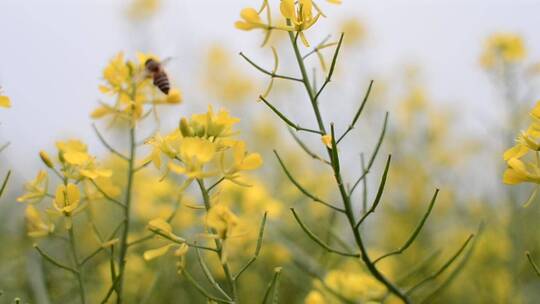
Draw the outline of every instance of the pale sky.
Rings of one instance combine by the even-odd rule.
[[[89,115],[99,97],[98,86],[103,66],[118,51],[134,52],[137,48],[138,33],[150,34],[154,42],[152,52],[178,58],[174,71],[178,83],[182,85],[186,98],[194,97],[199,93],[190,90],[190,74],[181,72],[191,70],[201,59],[200,50],[214,41],[224,42],[234,51],[255,52],[260,38],[257,34],[240,32],[233,27],[241,8],[248,5],[258,6],[260,1],[246,0],[201,0],[165,1],[163,11],[152,21],[134,30],[126,20],[122,10],[127,1],[37,0],[0,0],[0,83],[12,100],[13,109],[0,111],[0,141],[11,141],[11,146],[1,157],[9,162],[1,167],[18,168],[24,179],[31,178],[39,161],[36,155],[40,149],[51,149],[55,140],[71,137],[78,137],[90,142],[94,141]],[[463,103],[465,115],[475,117],[474,113],[484,111],[494,94],[485,75],[478,66],[478,58],[484,38],[494,31],[509,31],[519,33],[525,38],[531,59],[540,59],[540,18],[540,1],[521,1],[465,0],[461,1],[379,0],[343,0],[342,7],[328,7],[329,19],[341,16],[356,16],[367,25],[369,34],[369,48],[363,51],[370,63],[371,73],[390,74],[395,67],[408,62],[417,63],[423,67],[424,77],[431,93],[436,99]]]

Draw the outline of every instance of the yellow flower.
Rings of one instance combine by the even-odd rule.
[[[282,0],[280,4],[280,10],[282,15],[288,20],[292,23],[293,30],[299,32],[300,37],[303,43],[307,47],[309,47],[309,44],[303,33],[303,31],[307,30],[316,23],[321,14],[319,11],[315,17],[313,15],[313,4],[312,0],[299,0],[295,6],[295,0]]]
[[[233,156],[232,164],[230,168],[224,172],[228,179],[233,180],[237,177],[235,174],[241,171],[245,171],[254,170],[258,168],[262,165],[263,161],[261,156],[257,153],[247,153],[246,151],[245,142],[241,141],[237,141],[232,144]],[[222,167],[226,167],[225,166],[222,162]]]
[[[69,140],[64,142],[60,141],[56,143],[56,145],[59,151],[60,159],[71,165],[75,165],[76,166],[81,165],[88,161],[89,161],[90,157],[87,152],[87,146],[82,142],[78,140]]]
[[[34,204],[39,202],[46,196],[48,188],[48,176],[46,172],[41,169],[34,180],[25,184],[25,189],[26,193],[23,195],[17,198],[17,202],[28,202]]]
[[[230,116],[228,112],[222,109],[216,114],[214,114],[213,107],[209,105],[207,113],[203,114],[196,114],[192,115],[189,125],[194,136],[212,138],[223,137],[227,137],[233,135],[232,128],[234,125],[240,121],[240,119]]]
[[[234,213],[226,206],[222,204],[217,204],[211,207],[206,217],[206,222],[207,226],[215,230],[219,238],[224,240],[228,238],[232,233],[234,229],[238,224],[238,219]]]
[[[524,59],[526,55],[526,52],[522,38],[518,35],[511,33],[497,33],[488,38],[485,50],[481,57],[481,64],[487,68],[491,68],[501,60],[504,63],[516,63]]]
[[[46,236],[54,231],[55,225],[43,219],[40,214],[38,210],[33,205],[29,205],[25,211],[25,216],[28,236],[37,238]]]
[[[60,141],[56,143],[56,145],[59,151],[60,159],[65,165],[64,170],[66,176],[77,179],[82,178],[96,179],[101,177],[105,177],[107,178],[112,176],[112,171],[110,170],[99,168],[96,163],[95,158],[89,155],[87,151],[87,146],[82,142],[78,140],[69,140],[64,142]]]
[[[73,212],[79,206],[80,200],[80,192],[78,187],[75,184],[69,183],[66,185],[59,185],[57,188],[55,197],[54,202],[54,206],[58,211],[67,216],[71,216]]]
[[[100,91],[105,94],[111,95],[116,97],[116,102],[112,105],[103,103],[91,113],[91,117],[96,119],[111,116],[115,118],[121,118],[133,123],[144,117],[155,109],[151,108],[148,112],[144,112],[144,105],[177,104],[181,102],[181,95],[180,90],[172,88],[169,95],[164,95],[152,82],[149,76],[146,72],[145,61],[150,58],[159,60],[156,56],[149,54],[138,53],[136,62],[129,61],[125,60],[124,55],[120,53],[113,58],[105,68],[103,72],[104,84],[99,87]]]
[[[342,0],[327,0],[327,2],[334,4],[342,4]]]
[[[182,162],[182,164],[169,163],[169,169],[178,174],[183,174],[190,178],[196,179],[203,178],[215,175],[217,172],[204,172],[203,167],[205,164],[211,161],[216,153],[216,144],[204,138],[190,137],[182,139],[180,150],[179,157]]]

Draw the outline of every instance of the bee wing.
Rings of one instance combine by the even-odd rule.
[[[134,79],[136,82],[140,82],[147,78],[151,75],[149,71],[146,70],[148,69],[142,69],[142,70],[135,75],[134,74]]]
[[[173,57],[169,57],[171,56],[165,58],[161,61],[160,62],[162,66],[168,65],[173,59],[176,59]]]

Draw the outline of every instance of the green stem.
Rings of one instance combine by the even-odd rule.
[[[225,274],[226,279],[229,285],[230,289],[232,293],[231,297],[233,302],[236,303],[238,302],[238,299],[236,283],[228,264],[226,261],[222,261],[223,251],[223,242],[219,239],[215,239],[216,251],[221,262],[222,267]],[[202,179],[197,179],[198,184],[202,195],[206,211],[209,212],[211,207],[209,194],[207,189]],[[214,235],[216,232],[212,228],[211,231]]]
[[[344,185],[339,166],[339,160],[336,156],[337,152],[336,140],[333,136],[332,141],[332,149],[327,148],[327,152],[329,156],[338,188],[343,202],[346,216],[357,246],[360,251],[362,260],[373,277],[383,284],[393,294],[402,300],[406,304],[411,303],[410,299],[396,286],[380,272],[373,263],[368,255],[368,253],[358,229],[357,229],[350,197]],[[297,62],[300,69],[304,85],[308,94],[321,133],[326,134],[323,119],[318,106],[317,98],[320,93],[316,95],[311,87],[304,62],[301,55],[293,33],[289,31],[289,36],[292,44]],[[332,64],[335,65],[335,57]]]
[[[116,290],[117,296],[117,304],[122,303],[123,297],[122,291],[125,271],[126,257],[128,246],[128,238],[130,223],[130,209],[134,176],[134,166],[136,155],[136,140],[135,125],[130,126],[130,154],[128,160],[128,168],[127,172],[128,176],[125,200],[123,205],[124,207],[124,224],[120,242],[120,252],[118,258],[119,271],[118,274],[119,278],[117,284]]]
[[[75,275],[78,282],[80,293],[80,299],[82,304],[86,303],[84,286],[82,276],[81,264],[80,264],[78,259],[75,241],[75,235],[74,237],[73,227],[68,228],[70,246],[74,260],[75,268],[77,272],[73,274]]]

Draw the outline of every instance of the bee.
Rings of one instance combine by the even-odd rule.
[[[170,89],[170,84],[168,76],[163,66],[163,63],[151,58],[145,61],[145,66],[146,74],[153,79],[153,84],[162,92],[168,96]]]

